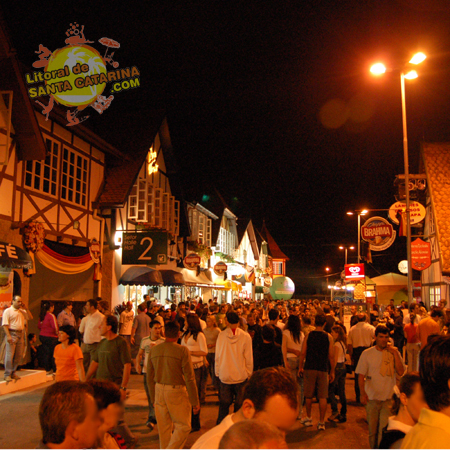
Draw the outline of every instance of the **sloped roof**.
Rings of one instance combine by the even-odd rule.
[[[269,251],[270,257],[271,255],[273,259],[278,259],[289,260],[289,259],[281,250],[268,230],[265,224],[265,222],[263,222],[263,226],[261,230],[261,235],[263,238],[268,244]]]
[[[378,287],[379,286],[407,286],[408,282],[407,281],[407,276],[399,275],[401,274],[392,273],[388,273],[377,277],[372,278],[372,279]]]
[[[247,231],[251,245],[254,256],[258,259],[259,258],[260,246],[258,242],[253,224],[251,219],[239,219],[237,222],[238,246],[240,244],[244,236],[246,231]]]
[[[21,160],[38,160],[45,159],[47,150],[30,100],[28,96],[21,67],[17,57],[7,30],[7,25],[3,17],[0,12],[0,89],[13,91],[12,116],[12,121],[15,133],[15,138],[18,144],[18,155]]]
[[[433,214],[435,219],[435,225],[440,247],[442,272],[445,274],[450,274],[450,178],[450,143],[422,143],[422,153],[432,205]]]

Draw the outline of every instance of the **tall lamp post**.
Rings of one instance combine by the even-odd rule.
[[[401,91],[402,113],[403,145],[404,161],[405,183],[406,207],[407,246],[408,278],[408,305],[413,301],[412,280],[411,246],[410,204],[409,185],[409,160],[408,151],[407,128],[406,110],[405,89],[405,79],[414,79],[418,77],[417,71],[413,70],[406,73],[402,69],[400,75]],[[370,71],[375,75],[381,75],[386,72],[386,68],[382,63],[377,63],[371,67]],[[422,53],[416,53],[408,63],[416,65],[424,61],[426,59],[426,55]]]
[[[360,222],[361,220],[361,216],[362,216],[366,215],[369,211],[365,209],[357,211],[354,211],[358,213],[358,240],[357,249],[358,253],[357,258],[357,263],[359,264],[361,259],[360,254],[361,235],[360,237],[361,230],[361,226]],[[354,214],[353,211],[347,212],[348,213],[346,214],[350,216]]]
[[[354,250],[355,247],[353,246],[348,246],[350,247],[344,246],[339,246],[339,249],[344,250],[345,250],[345,265],[347,265],[347,261],[348,249],[353,250]]]

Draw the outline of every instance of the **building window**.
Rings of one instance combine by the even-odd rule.
[[[430,300],[430,307],[434,306],[438,306],[441,299],[441,287],[439,286],[430,286],[429,290]]]
[[[46,137],[47,153],[45,160],[39,161],[27,161],[25,167],[25,186],[57,197],[58,175],[59,156],[60,150],[59,143],[58,143]]]
[[[69,149],[64,147],[63,149],[62,166],[61,195],[61,199],[78,204],[85,207],[87,203],[87,185],[88,163],[88,159]]]
[[[235,244],[235,236],[231,233],[223,228],[220,228],[218,240],[217,245],[217,251],[228,255],[234,258]]]
[[[283,273],[283,262],[273,262],[273,274],[276,275],[282,275]]]

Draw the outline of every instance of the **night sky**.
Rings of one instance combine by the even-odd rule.
[[[125,152],[132,153],[128,138],[131,132],[135,140],[144,135],[152,109],[166,109],[179,172],[187,200],[197,200],[217,188],[240,219],[251,217],[259,229],[264,219],[273,236],[290,259],[287,272],[296,282],[298,293],[313,293],[315,284],[327,265],[333,273],[343,270],[344,256],[339,244],[357,244],[357,218],[349,218],[345,211],[364,208],[383,209],[395,202],[393,182],[396,174],[403,173],[401,110],[399,73],[395,71],[375,80],[369,73],[370,65],[380,60],[397,70],[417,51],[423,51],[429,57],[418,69],[419,79],[407,83],[406,92],[411,173],[418,173],[420,141],[450,141],[450,1],[444,0],[257,1],[214,1],[196,2],[75,2],[5,2],[2,7],[19,59],[28,67],[37,59],[35,53],[41,43],[52,50],[64,46],[65,32],[73,21],[83,25],[86,38],[95,42],[106,36],[121,43],[114,56],[122,68],[136,65],[141,73],[141,88],[117,94],[110,108],[101,115],[93,114],[86,123],[105,139]],[[405,238],[399,238],[392,247],[381,254],[375,252],[369,275],[374,276],[389,271],[398,272],[397,263],[406,257]],[[356,253],[349,252],[349,262],[356,262]]]

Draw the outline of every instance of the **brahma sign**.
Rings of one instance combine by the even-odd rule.
[[[370,243],[370,249],[374,251],[382,251],[390,247],[395,240],[396,236],[396,232],[388,221],[380,217],[372,217],[365,222],[365,223],[361,228],[361,236],[363,240]]]
[[[365,275],[364,268],[364,264],[346,264],[345,267],[345,279],[348,280],[355,280],[364,279]]]

